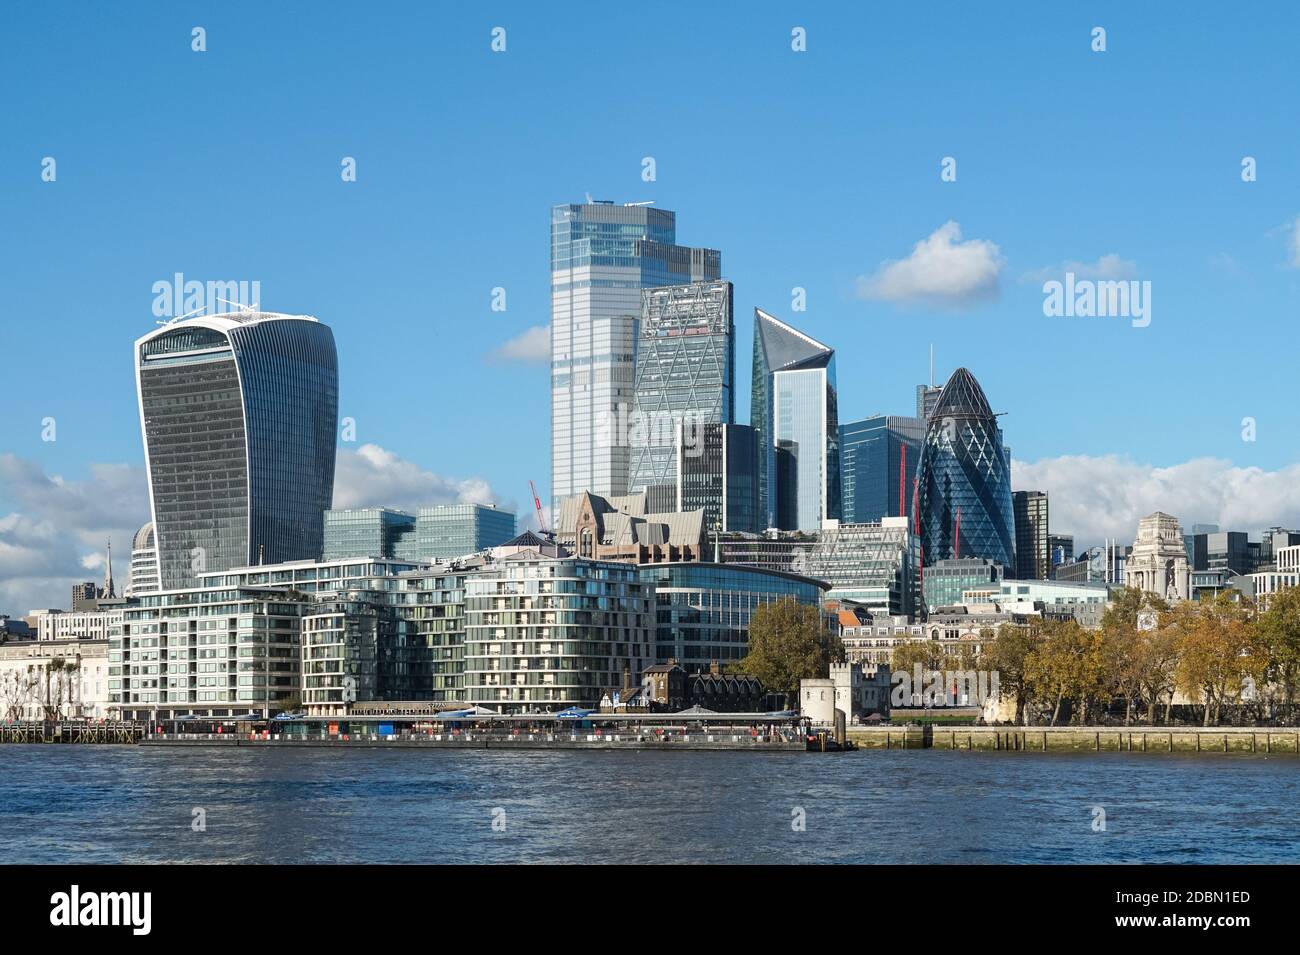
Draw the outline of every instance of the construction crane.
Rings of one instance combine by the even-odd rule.
[[[539,498],[533,481],[530,479],[529,483],[535,506],[540,533],[544,535],[547,534],[543,513],[542,505]]]

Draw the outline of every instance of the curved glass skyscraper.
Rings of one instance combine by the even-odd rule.
[[[1010,470],[997,421],[978,382],[966,368],[959,368],[948,381],[928,419],[919,472],[914,519],[919,524],[924,564],[960,557],[987,558],[1015,571],[1014,531]]]
[[[311,317],[246,311],[172,322],[139,339],[135,345],[137,386],[149,484],[160,584],[163,590],[192,585],[196,573],[252,564],[321,557],[324,513],[332,504],[337,428],[337,357],[331,329]]]

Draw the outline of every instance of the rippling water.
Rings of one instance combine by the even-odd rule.
[[[442,863],[507,862],[698,862],[991,863],[1300,862],[1300,759],[1291,758],[870,751],[847,754],[424,751],[414,750],[167,748],[53,745],[0,746],[0,841],[5,862]],[[206,810],[206,832],[193,832],[194,808]],[[1105,809],[1105,832],[1092,831],[1097,805]],[[797,806],[803,808],[806,830],[792,828]]]

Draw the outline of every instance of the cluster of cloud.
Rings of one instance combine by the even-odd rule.
[[[1133,542],[1139,519],[1159,509],[1178,518],[1185,528],[1197,523],[1217,524],[1224,530],[1241,530],[1256,533],[1271,526],[1300,527],[1300,463],[1269,471],[1254,467],[1237,467],[1220,458],[1199,458],[1169,467],[1158,467],[1118,456],[1071,455],[1045,459],[1032,463],[1013,461],[1012,476],[1015,489],[1042,490],[1049,494],[1049,521],[1053,532],[1074,534],[1076,552],[1111,537],[1123,544]]]
[[[346,450],[339,452],[337,459],[333,507],[338,508],[389,506],[413,512],[418,506],[453,503],[499,503],[511,506],[498,500],[488,482],[480,477],[457,479],[434,473],[376,444],[363,444],[354,451]]]
[[[48,474],[38,463],[4,452],[0,456],[0,499],[13,508],[7,513],[0,511],[0,612],[18,617],[41,607],[67,608],[73,583],[102,580],[106,543],[112,542],[114,578],[120,595],[129,581],[130,548],[134,534],[150,518],[147,479],[144,467],[119,464],[92,464],[87,479],[75,481]],[[514,503],[498,500],[489,483],[480,477],[457,479],[433,473],[375,444],[365,444],[354,450],[340,450],[337,459],[334,503],[336,507],[391,506],[413,511],[421,505],[444,503],[500,503],[509,509]]]
[[[915,302],[957,306],[996,299],[999,289],[999,277],[1006,261],[993,241],[978,239],[962,240],[960,224],[950,220],[916,244],[908,258],[885,261],[874,274],[858,278],[858,292],[861,297],[904,303]]]
[[[489,354],[490,360],[505,362],[548,363],[551,359],[551,341],[549,325],[531,327],[518,335],[508,340]]]
[[[36,463],[6,452],[0,455],[0,498],[17,508],[0,516],[0,612],[18,616],[40,607],[67,607],[72,584],[88,580],[101,580],[107,542],[112,542],[115,551],[114,575],[119,594],[128,581],[130,546],[134,533],[150,518],[145,468],[110,464],[92,465],[86,480],[74,481],[48,474]]]

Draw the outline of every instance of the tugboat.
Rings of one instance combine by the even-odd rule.
[[[843,752],[854,751],[858,748],[856,743],[848,739],[838,740],[828,731],[822,731],[808,735],[806,739],[807,751],[812,752]]]

